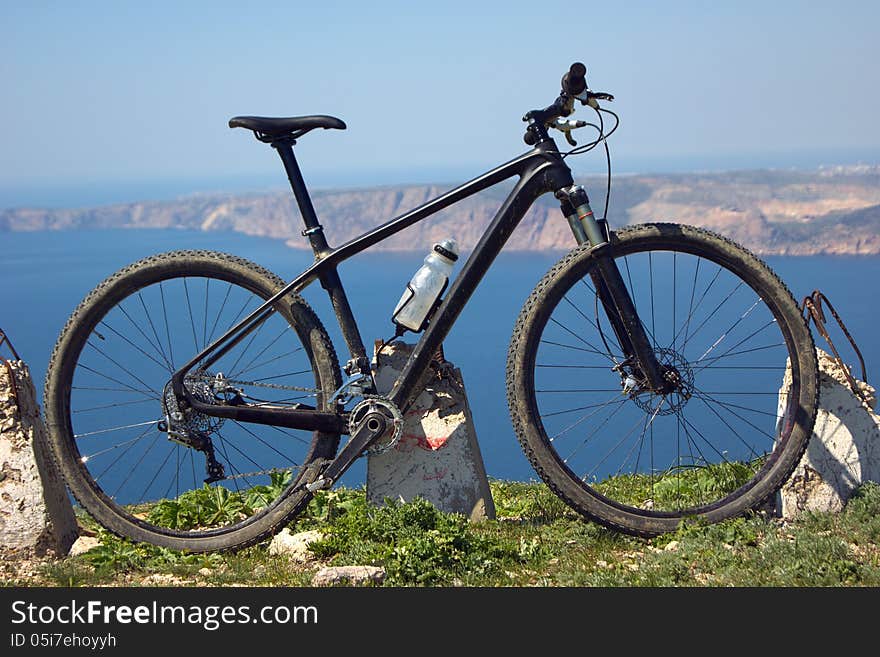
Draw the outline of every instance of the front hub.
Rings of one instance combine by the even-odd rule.
[[[679,412],[687,403],[693,394],[694,374],[689,362],[680,354],[672,349],[657,349],[655,353],[657,358],[664,381],[664,387],[659,390],[653,390],[644,385],[639,385],[632,376],[624,377],[623,390],[634,402],[640,408],[650,415],[667,415]]]

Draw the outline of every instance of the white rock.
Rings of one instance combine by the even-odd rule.
[[[268,549],[269,555],[284,555],[295,561],[302,562],[308,561],[314,557],[308,550],[308,546],[312,543],[323,538],[323,534],[319,531],[313,530],[292,534],[287,527],[273,537]]]
[[[373,566],[342,566],[340,567],[326,567],[319,570],[314,576],[312,582],[312,586],[327,586],[344,585],[359,586],[373,584],[381,584],[384,580],[386,573],[385,568]]]
[[[191,583],[189,581],[168,573],[154,573],[143,578],[140,583],[143,586],[177,586]]]
[[[68,552],[68,556],[77,556],[85,553],[103,544],[101,542],[98,538],[90,536],[79,536],[73,544]]]

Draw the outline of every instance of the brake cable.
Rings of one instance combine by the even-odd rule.
[[[591,127],[597,130],[598,136],[594,141],[581,145],[561,154],[562,159],[571,155],[577,155],[588,152],[602,142],[605,151],[606,161],[606,193],[604,207],[603,221],[607,219],[610,200],[612,173],[610,151],[607,140],[617,129],[620,124],[620,118],[615,112],[599,107],[598,104],[589,103],[596,113],[599,121],[599,126],[593,123],[582,121],[575,122],[570,120],[563,123],[572,126],[567,130],[562,127],[559,118],[547,125],[564,132],[569,143],[573,143],[570,133],[572,129],[583,127]],[[596,325],[599,331],[599,335],[606,350],[616,364],[615,369],[621,367],[625,363],[616,363],[611,350],[601,326],[598,304],[599,298],[598,292],[594,298],[595,304]],[[602,116],[603,112],[609,114],[614,117],[615,121],[613,128],[606,134],[604,120]],[[607,98],[607,93],[601,95]]]
[[[591,105],[596,113],[599,120],[599,125],[585,122],[583,127],[592,127],[596,129],[599,134],[595,140],[572,149],[566,152],[561,153],[562,159],[571,155],[579,155],[588,152],[594,148],[600,143],[602,143],[605,151],[606,161],[606,193],[604,205],[603,220],[607,220],[610,201],[611,186],[612,178],[612,169],[610,151],[607,140],[617,129],[620,124],[620,118],[615,112],[601,107],[594,107]],[[615,120],[614,127],[606,134],[604,130],[605,126],[602,113],[610,114]]]

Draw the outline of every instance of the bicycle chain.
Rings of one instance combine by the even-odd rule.
[[[239,473],[226,476],[221,480],[246,479],[249,477],[255,477],[263,475],[270,475],[272,474],[289,472],[290,470],[286,468],[269,468],[269,469],[244,473]]]
[[[270,388],[275,389],[288,390],[298,392],[307,392],[316,394],[324,392],[322,390],[302,387],[267,383],[252,381],[247,381],[225,378],[225,376],[222,380],[227,383],[241,385]],[[214,381],[217,379],[210,377],[206,377],[207,380]]]

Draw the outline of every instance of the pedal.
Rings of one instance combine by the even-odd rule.
[[[332,479],[322,477],[321,477],[315,481],[305,485],[305,487],[310,493],[314,493],[318,490],[329,488],[331,487],[333,483]]]
[[[303,476],[307,481],[313,476],[317,475],[314,481],[302,485],[305,489],[312,493],[322,489],[329,488],[333,483],[332,479],[325,477],[321,473],[331,462],[331,460],[321,458],[314,461],[309,465]]]

